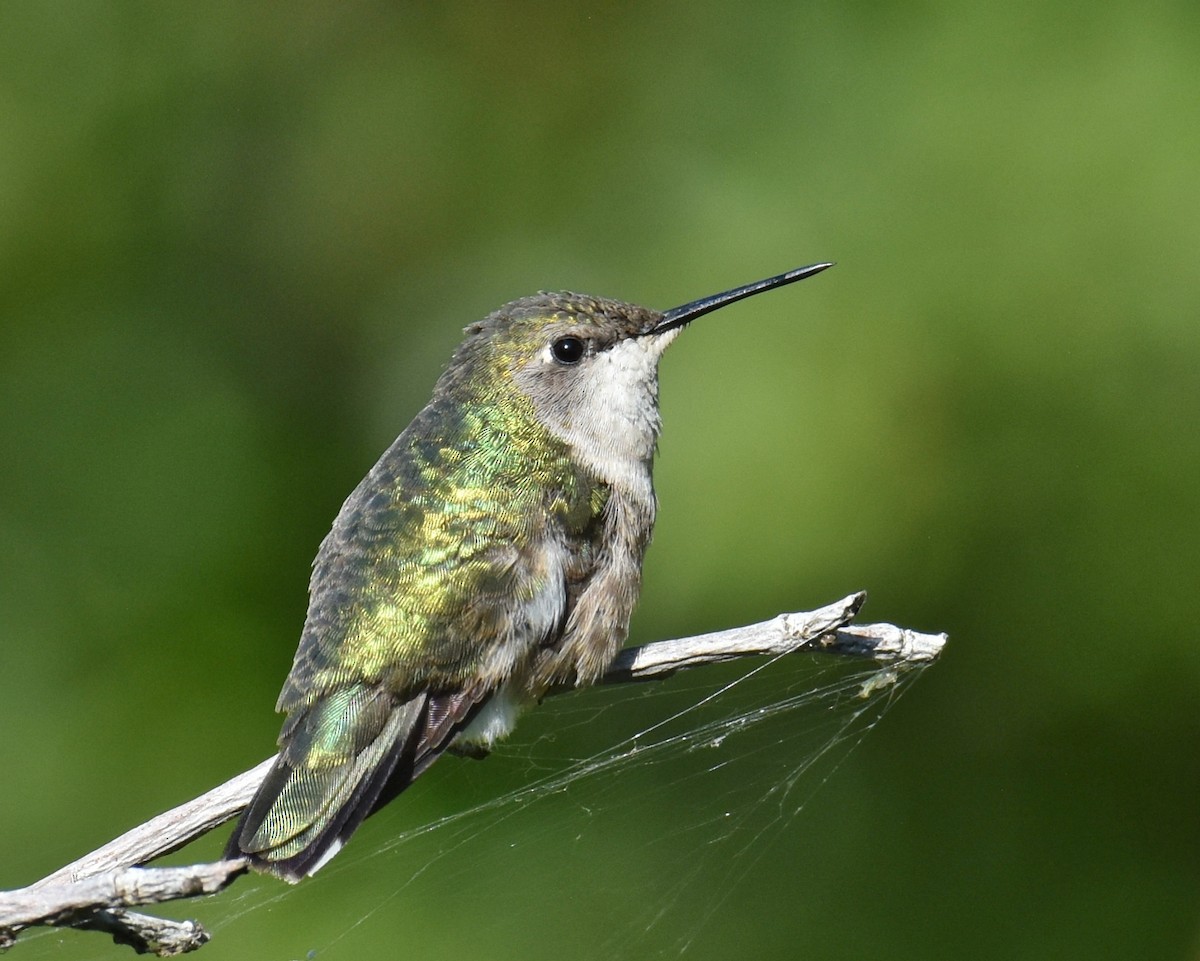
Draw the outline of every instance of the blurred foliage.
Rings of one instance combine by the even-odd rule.
[[[1200,652],[1189,606],[1200,566],[1200,287],[1195,260],[1200,247],[1200,6],[1175,2],[644,4],[12,3],[0,5],[0,697],[1,887],[18,886],[268,755],[279,723],[271,711],[303,620],[308,562],[342,499],[422,403],[464,325],[509,299],[542,288],[583,290],[664,307],[816,259],[838,260],[835,271],[697,323],[664,360],[659,526],[633,636],[640,641],[745,622],[870,588],[869,618],[951,633],[949,652],[839,770],[689,947],[693,958],[1192,958],[1200,948]],[[204,952],[213,960],[295,956],[320,917],[327,957],[571,957],[620,917],[608,892],[637,883],[663,810],[632,802],[609,813],[643,829],[591,835],[586,853],[525,819],[477,843],[522,845],[506,860],[468,845],[452,854],[450,877],[497,874],[420,890],[398,906],[396,864],[348,872],[230,923]],[[498,791],[517,775],[502,758],[438,779],[409,809],[433,820],[470,777]],[[673,954],[650,924],[622,956]],[[390,810],[363,828],[362,852],[397,828]],[[101,949],[95,935],[47,952],[52,958]],[[341,942],[367,902],[383,905]]]

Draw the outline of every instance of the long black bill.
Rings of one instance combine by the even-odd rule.
[[[658,334],[686,324],[700,316],[755,294],[789,284],[812,276],[834,265],[831,261],[801,267],[773,277],[755,282],[720,293],[706,297],[666,311],[657,325],[648,332]]]

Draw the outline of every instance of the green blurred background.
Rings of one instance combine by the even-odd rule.
[[[663,307],[821,258],[839,265],[819,278],[704,319],[671,349],[662,368],[665,434],[656,475],[662,508],[634,641],[741,624],[869,588],[868,618],[951,633],[948,649],[714,907],[726,851],[700,830],[693,880],[649,923],[674,861],[655,871],[653,848],[688,772],[663,770],[665,797],[597,779],[598,818],[561,805],[489,826],[464,843],[363,858],[395,834],[521,784],[564,701],[486,765],[464,763],[368,824],[349,868],[295,890],[247,879],[216,901],[174,911],[221,922],[209,959],[675,956],[694,929],[686,957],[961,959],[1196,958],[1200,952],[1200,659],[1192,608],[1200,565],[1200,185],[1200,6],[1184,2],[515,4],[17,3],[0,4],[0,753],[0,889],[20,885],[269,755],[279,722],[271,710],[302,624],[309,561],[342,499],[423,402],[465,325],[507,300],[542,288],[582,290]],[[12,956],[124,957],[97,934],[35,939]],[[625,708],[610,696],[593,725],[567,725],[565,757],[583,727],[602,749]],[[789,771],[787,740],[756,744]],[[630,697],[649,725],[654,700]]]

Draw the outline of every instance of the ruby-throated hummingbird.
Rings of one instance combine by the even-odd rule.
[[[293,882],[313,873],[337,852],[364,818],[398,795],[444,751],[481,755],[553,686],[590,684],[600,677],[624,642],[641,583],[641,567],[656,513],[651,467],[660,428],[657,367],[662,352],[692,319],[748,296],[812,276],[832,265],[822,262],[661,312],[621,302],[571,293],[545,293],[513,301],[471,327],[433,390],[433,397],[345,501],[314,561],[306,623],[276,710],[286,713],[278,759],[238,824],[225,855]]]

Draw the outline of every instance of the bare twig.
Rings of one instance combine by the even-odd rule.
[[[786,654],[806,650],[913,665],[936,660],[946,640],[945,634],[929,635],[885,624],[854,626],[850,623],[867,598],[865,592],[859,592],[815,611],[779,615],[771,620],[714,633],[658,642],[622,650],[602,679],[602,683],[616,683],[634,680],[658,680],[684,669],[750,656]]]
[[[209,937],[197,922],[163,920],[125,911],[130,906],[168,901],[220,891],[246,870],[241,859],[175,868],[132,868],[174,851],[241,813],[272,764],[274,756],[199,797],[150,820],[24,889],[0,893],[0,950],[11,945],[22,930],[40,924],[103,930],[142,953],[170,956],[199,948]],[[858,626],[850,625],[866,597],[861,591],[816,611],[781,615],[766,622],[689,638],[657,642],[622,651],[602,680],[602,684],[661,679],[683,669],[749,656],[811,651],[872,659],[901,666],[916,666],[938,658],[946,636],[922,634],[885,624]]]
[[[184,867],[141,868],[128,867],[72,882],[32,886],[0,895],[0,948],[10,947],[19,931],[34,925],[71,926],[108,931],[118,943],[131,945],[140,953],[152,952],[161,956],[170,956],[196,949],[208,940],[208,935],[197,922],[160,919],[124,911],[125,907],[169,901],[217,892],[246,870],[244,862],[230,861]]]

